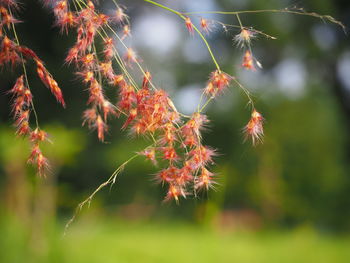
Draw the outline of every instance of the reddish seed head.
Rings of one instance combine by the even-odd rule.
[[[66,12],[67,10],[67,1],[65,0],[60,0],[62,1],[57,1],[56,6],[55,4],[54,11],[57,12]]]
[[[174,181],[175,181],[177,185],[184,187],[190,183],[194,182],[193,181],[193,176],[192,174],[193,170],[189,169],[186,165],[180,169],[178,169],[177,175]]]
[[[133,105],[136,101],[136,94],[133,86],[125,84],[126,85],[120,85],[119,96],[120,97],[119,100],[118,104],[121,109],[129,111]]]
[[[38,57],[34,51],[29,48],[28,48],[24,46],[19,46],[18,49],[19,52],[24,56],[30,59],[32,59],[36,61],[40,61],[39,57]]]
[[[29,123],[27,119],[26,119],[22,121],[18,124],[16,132],[16,134],[20,136],[25,136],[29,134],[30,132],[30,128]]]
[[[201,29],[207,34],[209,34],[210,30],[210,28],[209,23],[207,19],[201,18],[200,21]]]
[[[31,150],[31,152],[28,162],[33,162],[33,161],[40,152],[41,154],[41,151],[39,145],[40,144],[34,144]]]
[[[107,45],[113,45],[113,39],[111,38],[107,38],[104,40],[104,44]]]
[[[45,68],[42,63],[38,59],[37,64],[37,73],[39,77],[45,86],[48,86],[49,84],[47,78],[47,72]]]
[[[86,22],[90,21],[91,22],[95,22],[94,20],[95,14],[93,9],[86,7],[88,8],[84,8],[79,12],[78,13],[78,19],[81,21]]]
[[[103,52],[106,60],[111,60],[113,57],[115,52],[114,50],[114,46],[113,39],[111,38],[106,38],[104,42],[104,48]]]
[[[194,30],[192,22],[190,18],[188,17],[186,17],[185,20],[185,24],[188,31],[192,36],[194,34]]]
[[[213,72],[210,75],[209,81],[206,88],[205,87],[204,93],[212,97],[214,97],[219,94],[223,92],[229,85],[232,78],[232,77],[227,74],[223,72],[220,72],[217,70]]]
[[[170,122],[174,123],[178,123],[180,120],[180,114],[176,111],[170,111],[172,112],[167,112],[169,113],[164,115],[166,115],[166,119]]]
[[[44,157],[40,149],[38,143],[34,144],[29,158],[28,161],[28,163],[30,163],[36,166],[38,173],[41,176],[45,176],[45,172],[49,167],[48,161],[46,157]]]
[[[48,140],[48,134],[44,131],[37,128],[35,130],[30,133],[30,140],[35,143],[37,142],[41,142],[47,140]]]
[[[163,159],[168,160],[171,162],[177,161],[179,158],[177,154],[175,149],[172,147],[163,147],[162,149],[163,155]]]
[[[137,62],[137,57],[135,52],[132,48],[128,48],[126,53],[124,57],[124,58],[128,64],[128,65],[132,65],[130,64],[133,63]]]
[[[162,183],[162,184],[167,183],[172,184],[170,183],[174,182],[178,175],[179,169],[173,166],[170,166],[166,169],[161,170],[157,175],[156,173],[156,178],[155,178],[157,182]]]
[[[31,92],[24,84],[23,75],[19,77],[18,77],[15,84],[11,90],[7,93],[12,93],[14,98],[12,106],[12,112],[14,116],[14,118],[20,119],[24,119],[23,115],[24,111],[32,102],[32,96]],[[23,121],[20,121],[15,125],[19,126],[19,124]]]
[[[189,155],[193,157],[190,159],[190,163],[193,168],[194,169],[198,169],[199,167],[203,167],[207,165],[208,164],[213,164],[213,157],[217,155],[216,151],[208,147],[202,146],[203,145],[199,146],[198,146],[192,150],[189,154]]]
[[[24,92],[26,88],[25,88],[23,79],[23,75],[21,75],[21,76],[17,78],[15,85],[14,84],[13,88],[8,92],[13,94],[13,96],[23,95]]]
[[[87,102],[87,104],[89,104],[102,105],[105,99],[103,94],[101,85],[99,84],[97,80],[94,79],[91,83],[89,87],[89,98]]]
[[[193,133],[189,133],[184,136],[184,140],[183,141],[184,145],[190,147],[190,148],[199,144],[198,137]]]
[[[5,50],[9,49],[14,47],[15,45],[6,35],[3,39],[2,45],[2,49]]]
[[[47,76],[48,78],[49,87],[51,91],[51,92],[55,97],[58,102],[65,108],[65,103],[62,92],[57,83],[51,76]]]
[[[261,114],[254,109],[252,112],[250,121],[248,123],[244,128],[245,137],[248,138],[249,136],[252,140],[253,145],[255,145],[260,142],[262,142],[264,133],[263,130],[263,121],[264,119]]]
[[[80,26],[77,31],[78,34],[76,44],[75,42],[75,46],[72,47],[76,49],[76,51],[73,50],[73,55],[75,51],[78,55],[85,54],[87,51],[91,46],[93,39],[93,35],[91,35],[90,31],[91,30],[87,31],[84,27]],[[88,25],[91,26],[91,23]],[[77,61],[76,59],[75,63]]]
[[[90,54],[87,54],[80,59],[80,60],[85,68],[89,68],[89,69],[94,67],[95,65],[95,57],[93,53],[88,53]]]
[[[243,67],[246,69],[251,70],[255,70],[254,61],[252,53],[248,50],[247,50],[244,55],[243,59],[242,66]]]
[[[20,21],[15,18],[10,14],[8,13],[6,9],[2,8],[0,8],[0,12],[2,17],[1,26],[5,26],[6,25],[8,29],[10,28],[11,24],[19,23]]]
[[[142,87],[144,88],[138,90],[136,94],[138,109],[143,110],[145,110],[145,100],[149,97],[151,93],[149,89],[147,88],[147,84],[145,89],[145,87]]]
[[[25,105],[30,105],[32,101],[32,95],[30,90],[28,89],[27,88],[24,92],[23,96],[24,98],[24,102],[27,104]]]
[[[109,114],[110,115],[116,115],[116,113],[114,109],[112,104],[107,100],[104,100],[101,106],[104,116],[104,121],[106,121]]]
[[[28,110],[23,110],[19,112],[20,113],[15,116],[16,119],[15,124],[15,125],[18,129],[19,126],[21,126],[22,122],[27,121],[27,122],[29,121],[29,117],[30,111]]]
[[[91,46],[94,41],[94,40],[98,26],[97,24],[91,21],[89,21],[86,26],[86,29],[85,36],[86,34],[84,46],[86,48],[92,47]]]
[[[87,4],[88,7],[93,10],[95,9],[95,7],[92,1],[88,1]]]
[[[113,81],[115,76],[114,71],[112,65],[112,61],[110,61],[103,63],[101,62],[98,67],[100,71],[108,80]]]
[[[27,106],[25,102],[24,97],[25,96],[21,95],[19,96],[18,96],[14,99],[12,107],[12,112],[14,116],[15,117],[16,117],[21,114],[21,113],[25,106]]]
[[[169,145],[173,145],[173,144],[176,140],[176,129],[172,122],[167,122],[162,128],[164,132],[164,135],[161,137],[160,142],[163,145],[167,144]]]
[[[137,120],[135,120],[131,128],[132,133],[137,134],[135,135],[139,135],[142,134],[146,132],[146,123],[141,119]]]
[[[98,115],[96,120],[96,124],[95,124],[97,129],[98,135],[98,139],[103,142],[104,140],[104,135],[107,130],[107,126],[103,121],[100,115]]]
[[[183,196],[185,199],[187,194],[183,188],[177,185],[171,184],[170,185],[167,194],[164,200],[165,201],[170,201],[174,199],[176,202],[177,204],[179,201],[179,197]]]
[[[39,153],[37,156],[36,160],[36,164],[38,172],[39,175],[41,176],[45,176],[45,170],[47,170],[49,166],[48,159],[45,157],[44,157],[42,153]]]
[[[159,172],[155,175],[155,181],[158,183],[162,183],[162,184],[171,182],[172,181],[174,177],[172,173],[170,171],[169,173],[170,169],[171,168],[165,169],[164,169]]]
[[[215,97],[217,93],[217,89],[213,84],[211,81],[209,82],[208,83],[205,89],[204,88],[204,93],[209,96],[214,97]]]
[[[219,92],[226,88],[229,85],[231,78],[228,74],[221,72],[216,71],[212,77],[213,84],[215,85]]]
[[[19,62],[22,60],[17,52],[18,50],[18,46],[6,36],[5,36],[2,41],[0,52],[0,66],[9,63],[13,66]]]
[[[197,136],[200,136],[200,130],[202,130],[203,129],[205,124],[209,122],[206,116],[197,112],[193,114],[191,118],[183,127],[182,132],[184,136],[191,135],[193,134]]]
[[[212,188],[215,183],[213,180],[213,178],[214,174],[210,172],[205,168],[204,167],[201,169],[201,173],[195,178],[195,186],[194,186],[196,190],[209,190],[209,188]]]
[[[82,125],[86,125],[84,124],[87,123],[89,128],[93,128],[93,127],[95,123],[97,118],[97,114],[95,109],[93,107],[92,109],[88,109],[84,111],[83,116],[83,121]]]
[[[124,25],[123,30],[123,34],[122,39],[124,39],[129,36],[131,36],[131,32],[130,27],[129,25]]]
[[[133,109],[131,109],[129,115],[127,119],[123,125],[121,129],[124,129],[136,118],[137,114],[137,109],[135,108]]]
[[[57,23],[56,21],[57,26],[61,28],[61,34],[64,30],[67,34],[68,32],[68,28],[73,27],[77,24],[77,19],[74,14],[73,12],[64,12],[62,15],[57,17]]]
[[[145,156],[148,160],[153,161],[151,162],[155,165],[157,165],[156,157],[156,153],[155,148],[148,148],[138,154]]]
[[[77,63],[79,56],[79,51],[78,47],[75,46],[71,48],[68,53],[67,57],[65,58],[65,62],[69,64],[71,64],[73,62]]]
[[[95,77],[94,79],[94,73],[91,71],[87,71],[85,72],[78,72],[77,75],[81,76],[83,80],[84,83],[92,83],[90,82],[94,81]]]
[[[104,14],[99,14],[96,18],[96,24],[99,26],[106,25],[108,22],[110,18],[108,18],[110,17]]]
[[[114,78],[114,85],[117,86],[123,87],[127,84],[126,83],[124,79],[124,76],[122,75],[115,75]]]

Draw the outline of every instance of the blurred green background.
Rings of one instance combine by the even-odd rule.
[[[218,175],[219,184],[216,191],[176,203],[161,203],[166,190],[152,182],[152,175],[158,170],[141,158],[135,160],[121,173],[113,187],[99,192],[89,207],[81,211],[65,237],[62,237],[65,223],[72,215],[77,204],[84,199],[122,163],[145,145],[143,139],[135,139],[120,131],[123,120],[111,120],[107,143],[98,143],[95,133],[81,126],[81,116],[88,94],[73,73],[73,67],[63,65],[66,52],[75,40],[73,35],[60,35],[58,29],[53,26],[53,17],[38,1],[27,0],[18,14],[23,22],[17,26],[21,42],[38,53],[62,88],[67,104],[67,109],[62,109],[33,73],[29,76],[41,126],[51,134],[53,144],[46,145],[45,150],[52,163],[51,174],[45,179],[36,177],[34,170],[25,164],[30,149],[25,141],[15,137],[10,114],[10,98],[6,93],[14,83],[16,73],[2,68],[0,82],[0,150],[0,232],[0,262],[244,262],[350,262],[350,256],[350,50],[349,39],[339,27],[314,18],[281,14],[241,15],[243,24],[277,37],[277,41],[259,37],[253,41],[253,52],[265,69],[247,73],[239,66],[243,51],[233,45],[232,38],[238,32],[233,30],[225,33],[217,26],[208,38],[223,70],[237,77],[254,95],[258,109],[265,117],[265,144],[255,147],[243,142],[241,130],[250,117],[244,95],[234,87],[212,104],[207,113],[211,121],[210,128],[204,135],[205,143],[217,149],[220,154],[213,169]],[[199,89],[203,88],[208,75],[214,68],[203,44],[197,36],[189,37],[182,21],[172,14],[141,1],[120,1],[127,7],[132,23],[133,37],[128,43],[137,49],[147,69],[151,71],[158,86],[167,90],[180,110],[189,114],[198,100]],[[188,11],[266,9],[293,8],[292,1],[170,0],[160,2],[179,10]],[[350,4],[346,0],[311,0],[302,2],[297,6],[322,14],[330,14],[349,26]],[[238,24],[233,16],[207,16],[231,24]],[[102,7],[107,13],[111,6],[109,1],[101,1]]]

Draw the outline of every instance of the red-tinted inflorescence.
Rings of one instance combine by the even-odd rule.
[[[12,70],[19,65],[23,72],[17,79],[12,89],[8,92],[12,97],[12,113],[17,135],[28,138],[31,144],[31,151],[28,162],[35,166],[39,175],[44,176],[48,168],[48,161],[41,151],[40,146],[42,142],[47,140],[47,136],[46,132],[40,129],[38,125],[37,115],[33,105],[33,96],[28,83],[26,65],[27,62],[31,61],[35,63],[38,76],[42,82],[51,92],[62,106],[65,107],[65,103],[62,92],[57,83],[46,68],[43,62],[36,54],[33,50],[20,44],[15,29],[15,24],[21,22],[12,15],[18,8],[17,1],[11,0],[0,0],[0,67],[10,65]],[[34,130],[31,127],[30,117],[33,110],[35,114],[36,126]]]
[[[92,1],[78,1],[72,10],[67,0],[53,1],[53,8],[56,19],[56,23],[64,33],[71,27],[76,31],[76,42],[67,53],[66,62],[75,65],[76,73],[86,86],[89,95],[87,101],[88,109],[83,112],[83,123],[92,129],[96,129],[99,140],[104,141],[108,126],[109,116],[126,116],[121,129],[128,129],[131,135],[149,137],[154,144],[138,153],[157,165],[166,166],[156,176],[156,181],[168,185],[168,192],[165,199],[178,201],[180,197],[184,197],[201,190],[207,190],[214,186],[215,175],[207,169],[214,163],[213,158],[217,155],[215,150],[203,145],[201,134],[209,121],[199,108],[191,117],[185,117],[177,111],[172,101],[164,90],[156,88],[152,82],[151,72],[143,70],[135,50],[124,43],[124,39],[131,36],[130,24],[124,8],[117,6],[115,10],[110,12],[109,16],[98,11]],[[218,69],[212,72],[203,94],[212,99],[225,92],[234,78]],[[249,44],[253,33],[247,30],[242,30],[237,39],[240,45]],[[142,86],[135,81],[128,70],[135,64],[141,69]],[[118,95],[118,101],[114,104],[107,98],[105,90],[108,86],[114,88]],[[208,35],[211,30],[212,21],[200,18],[200,29]],[[197,29],[189,17],[183,17],[187,29],[192,36]],[[248,56],[243,67],[253,69]],[[116,45],[120,45],[125,51],[117,50]],[[254,143],[259,135],[253,135]],[[117,30],[110,27],[117,26]]]
[[[83,112],[83,124],[96,131],[99,141],[105,141],[111,116],[124,116],[125,119],[121,125],[122,130],[127,129],[132,136],[142,136],[151,140],[153,144],[138,153],[162,169],[154,176],[156,181],[167,186],[166,200],[174,199],[177,203],[180,197],[185,197],[203,190],[208,190],[215,185],[215,174],[209,171],[217,154],[216,150],[202,144],[202,134],[209,121],[203,110],[209,101],[224,93],[233,81],[238,83],[236,79],[221,70],[215,61],[217,69],[210,74],[207,84],[203,91],[202,98],[207,98],[206,103],[198,106],[198,110],[188,117],[178,112],[174,104],[165,90],[157,88],[152,81],[152,74],[141,66],[141,60],[133,48],[125,44],[124,39],[132,37],[130,24],[124,8],[118,6],[107,15],[99,11],[95,6],[98,1],[82,0],[44,0],[46,6],[51,7],[56,20],[55,25],[59,27],[62,33],[70,34],[71,30],[75,32],[75,42],[68,51],[64,62],[75,67],[75,73],[85,87],[87,94],[86,104],[88,108]],[[6,27],[6,33],[20,21],[12,16],[12,11],[18,7],[15,0],[0,0],[0,41],[0,65],[8,64],[13,67],[31,60],[35,64],[38,77],[51,92],[60,104],[65,107],[62,91],[39,57],[30,49],[19,44],[15,32],[11,35],[4,34]],[[12,110],[18,135],[27,136],[33,147],[28,161],[36,166],[40,174],[44,174],[48,163],[40,148],[41,143],[48,140],[46,132],[37,127],[31,130],[30,113],[35,111],[33,105],[33,97],[27,79],[26,72],[22,73],[9,93],[13,96]],[[254,70],[255,61],[251,52],[250,41],[255,35],[252,31],[241,27],[241,32],[234,38],[245,50],[242,67]],[[193,36],[195,31],[204,39],[212,56],[209,46],[201,32],[208,34],[212,31],[215,22],[202,17],[197,28],[189,16],[180,15],[188,31]],[[251,137],[254,144],[263,138],[262,115],[253,109],[252,117],[244,130],[247,136]],[[109,87],[117,93],[117,101],[108,98],[106,90]],[[134,79],[135,72],[129,72],[135,68],[139,69],[139,80]]]

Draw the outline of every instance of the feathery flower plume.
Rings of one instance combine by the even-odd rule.
[[[148,148],[138,153],[139,155],[143,155],[144,156],[149,160],[155,165],[157,165],[156,154],[156,149],[154,148]]]
[[[122,39],[126,39],[124,38],[131,36],[131,30],[129,25],[124,25],[123,28],[123,34]]]
[[[186,17],[185,20],[185,24],[188,31],[192,36],[194,34],[194,30],[192,22],[190,18],[188,17]]]
[[[216,71],[212,72],[209,79],[208,83],[205,89],[204,88],[204,93],[208,96],[215,97],[219,94],[225,91],[233,77],[232,77],[227,74],[223,72],[219,72],[217,69]]]
[[[242,67],[246,68],[244,69],[252,70],[256,70],[255,66],[254,65],[254,61],[252,53],[248,50],[246,50],[243,57]]]
[[[126,62],[130,67],[132,65],[130,64],[137,62],[137,58],[136,53],[132,48],[128,48],[124,56],[124,58]]]
[[[179,203],[179,197],[181,197],[186,198],[186,197],[188,193],[186,192],[185,192],[184,188],[181,187],[177,185],[171,184],[170,185],[167,194],[164,200],[165,202],[169,201],[173,199],[177,202],[175,203]]]
[[[109,61],[113,58],[114,54],[114,46],[113,39],[111,38],[106,38],[104,41],[104,48],[103,53],[106,60]]]
[[[254,146],[258,143],[263,141],[263,134],[264,136],[263,127],[263,121],[264,119],[261,114],[254,109],[253,110],[251,116],[251,118],[248,123],[244,128],[244,131],[246,139],[250,137]]]
[[[104,142],[105,135],[104,137],[105,132],[109,129],[108,128],[107,126],[104,122],[101,116],[99,115],[98,114],[95,125],[97,130],[98,135],[98,139],[103,142]]]
[[[12,112],[16,129],[16,134],[29,140],[32,146],[30,156],[27,162],[34,164],[40,176],[44,176],[48,167],[48,160],[43,154],[39,145],[45,141],[49,141],[47,133],[39,128],[37,113],[34,108],[33,95],[30,88],[27,75],[27,62],[31,61],[35,62],[38,75],[45,86],[50,89],[51,93],[55,96],[58,102],[65,106],[62,92],[57,83],[44,65],[42,61],[33,50],[20,44],[14,25],[20,21],[12,15],[14,10],[18,8],[17,1],[9,0],[0,0],[0,65],[10,64],[13,68],[19,64],[22,64],[22,74],[17,79],[12,89],[7,93],[12,94]],[[66,11],[66,1],[57,1],[55,11],[59,15]],[[34,112],[36,126],[33,131],[31,127],[31,112]]]
[[[49,167],[48,159],[43,155],[38,143],[37,143],[33,145],[30,156],[28,160],[28,163],[32,164],[35,166],[36,166],[38,173],[40,176],[45,176],[46,169],[47,171]]]
[[[201,18],[200,20],[200,24],[202,31],[203,31],[207,34],[209,34],[210,30],[211,32],[210,24],[208,20],[204,18]]]
[[[6,36],[5,36],[2,40],[0,51],[0,65],[11,64],[12,68],[13,67],[20,62],[21,62],[21,59],[18,53],[17,45],[11,40]]]
[[[256,36],[256,34],[254,32],[247,29],[243,28],[240,32],[239,34],[235,35],[234,40],[237,44],[240,48],[249,47],[251,43],[251,40],[255,38]]]
[[[194,185],[195,190],[209,190],[209,188],[213,188],[215,184],[215,181],[213,181],[214,174],[209,171],[205,168],[204,167],[201,169],[201,173],[195,178],[195,187]]]
[[[83,116],[83,121],[82,125],[84,126],[86,122],[88,126],[91,130],[94,127],[97,119],[97,116],[96,109],[94,108],[91,109],[88,109],[84,111]]]

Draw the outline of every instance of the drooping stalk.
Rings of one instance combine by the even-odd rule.
[[[208,42],[204,36],[198,28],[194,25],[192,25],[194,30],[196,31],[201,38],[205,44],[210,55],[218,71],[221,72],[220,66],[219,65],[216,59]],[[144,1],[159,7],[164,9],[177,15],[184,20],[186,20],[186,16],[178,11],[175,10],[163,5],[153,1],[149,0],[144,0]]]

